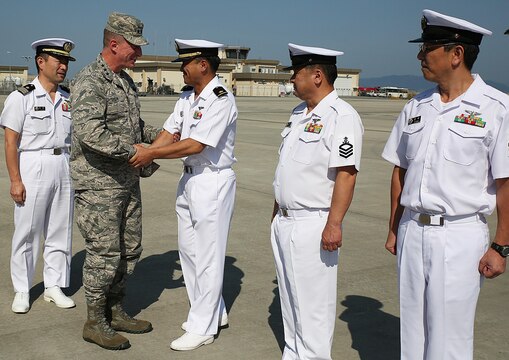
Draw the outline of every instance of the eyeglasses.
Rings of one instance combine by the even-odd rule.
[[[436,44],[424,43],[423,43],[419,45],[419,51],[423,53],[424,54],[426,54],[439,48],[442,47],[449,45],[455,45],[455,43]]]

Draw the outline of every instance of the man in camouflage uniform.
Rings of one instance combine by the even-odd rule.
[[[135,333],[144,333],[152,330],[151,324],[147,321],[132,319],[122,308],[122,300],[125,294],[125,283],[127,275],[131,274],[142,252],[141,201],[139,176],[149,176],[157,167],[156,163],[140,170],[129,166],[128,161],[136,152],[135,143],[152,143],[161,130],[145,125],[140,116],[140,106],[136,87],[133,81],[123,69],[134,67],[135,61],[143,54],[140,46],[149,44],[142,35],[143,23],[133,16],[113,12],[109,17],[104,32],[103,49],[96,59],[77,74],[71,86],[73,129],[71,161],[71,171],[75,194],[75,207],[77,224],[86,242],[86,254],[83,272],[83,281],[89,316],[83,328],[83,339],[105,348],[115,350],[129,348],[129,341],[114,330]]]

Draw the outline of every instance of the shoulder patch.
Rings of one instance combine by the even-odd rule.
[[[222,87],[223,86],[218,86],[213,89],[214,94],[219,98],[224,96],[228,94],[227,90]]]
[[[58,86],[64,91],[68,93],[70,93],[70,91],[69,87],[61,85]]]
[[[26,95],[28,94],[35,89],[35,85],[31,84],[29,84],[22,86],[17,89],[21,94]]]
[[[183,92],[185,91],[189,91],[193,90],[193,86],[188,85],[184,85],[186,86],[182,87],[181,91]]]

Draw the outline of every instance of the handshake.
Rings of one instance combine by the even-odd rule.
[[[159,144],[155,142],[153,144],[147,147],[142,144],[133,144],[136,151],[134,155],[129,159],[129,163],[132,167],[136,168],[140,168],[140,177],[149,177],[161,166],[153,161],[156,157],[154,154],[153,149],[157,148]],[[176,142],[180,141],[180,134],[178,132],[172,135],[172,142]],[[160,144],[160,146],[164,146],[167,144]]]

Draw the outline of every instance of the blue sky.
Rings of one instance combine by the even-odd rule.
[[[78,44],[72,54],[78,59],[70,65],[70,76],[94,59],[101,49],[102,33],[108,14],[112,11],[125,12],[139,17],[145,24],[144,35],[151,43],[143,48],[145,54],[175,55],[173,38],[198,38],[251,48],[250,58],[279,60],[284,64],[289,64],[287,42],[336,49],[346,53],[339,58],[339,67],[362,69],[361,77],[375,77],[387,75],[421,75],[419,63],[416,59],[418,45],[406,41],[419,37],[422,9],[427,8],[468,20],[493,31],[494,35],[483,40],[480,56],[473,69],[487,79],[509,85],[509,36],[503,34],[509,27],[509,0],[468,1],[464,0],[434,0],[417,2],[412,0],[359,0],[353,1],[339,0],[289,1],[279,0],[237,1],[223,0],[207,1],[137,0],[36,1],[32,0],[16,1],[3,1],[0,17],[0,65],[22,65],[27,63],[23,56],[34,56],[30,44],[35,40],[46,37],[68,37]],[[33,60],[29,60],[30,70],[34,72]]]

